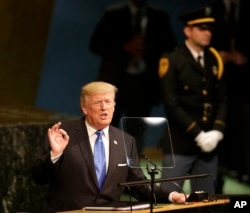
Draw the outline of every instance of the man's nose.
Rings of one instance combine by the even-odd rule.
[[[102,101],[101,104],[101,108],[104,109],[107,107],[107,103],[104,102],[106,101]]]

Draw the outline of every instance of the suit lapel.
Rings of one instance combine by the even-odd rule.
[[[113,174],[114,173],[118,171],[116,171],[118,164],[122,163],[126,163],[124,159],[125,151],[124,146],[124,142],[122,138],[122,132],[119,132],[121,131],[115,133],[115,132],[112,126],[110,126],[109,133],[110,146],[109,151],[109,165],[107,175],[107,179],[110,178],[112,178]]]
[[[117,164],[117,159],[118,159],[116,155],[116,149],[120,147],[118,146],[121,146],[121,141],[117,141],[117,140],[113,133],[112,132],[112,131],[109,132],[110,136],[110,142],[109,159],[109,166],[108,173],[112,173]]]
[[[84,118],[81,123],[81,126],[77,129],[76,130],[76,135],[78,142],[82,155],[84,162],[86,162],[87,169],[88,169],[91,176],[96,185],[97,188],[98,186],[98,182],[96,176],[94,162],[93,156],[90,144],[89,137],[87,131],[86,124],[85,126]],[[85,170],[84,172],[86,172]]]

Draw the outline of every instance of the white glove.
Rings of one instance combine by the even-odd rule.
[[[204,131],[201,131],[195,138],[194,140],[196,141],[198,146],[199,146],[205,133]]]
[[[201,131],[195,138],[194,140],[197,142],[197,146],[199,146],[203,152],[211,152],[214,148],[214,147],[213,143],[210,142],[210,138],[208,134],[207,136],[207,132]]]
[[[209,130],[211,131],[207,131],[206,134],[208,137],[211,137],[215,139],[216,140],[218,140],[218,142],[222,140],[224,136],[223,133],[217,130]]]
[[[223,139],[223,133],[217,130],[210,130],[212,131],[204,132],[203,133],[198,135],[195,139],[196,140],[197,138],[197,144],[201,149],[204,152],[210,152],[214,150],[217,146],[219,142],[219,141]]]

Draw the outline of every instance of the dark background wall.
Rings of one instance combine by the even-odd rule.
[[[47,47],[46,55],[44,61],[39,87],[37,94],[36,106],[52,110],[76,115],[80,114],[79,105],[79,101],[80,87],[84,84],[95,79],[96,78],[99,62],[99,58],[88,51],[88,44],[92,32],[95,26],[101,17],[103,11],[106,6],[117,1],[118,0],[104,0],[100,1],[86,0],[57,0],[55,4],[53,16]],[[188,9],[195,8],[200,6],[207,2],[206,0],[148,0],[149,3],[165,10],[170,14],[173,25],[178,41],[183,40],[182,25],[177,20],[179,14]]]
[[[86,83],[95,79],[98,71],[99,58],[88,51],[88,45],[92,31],[99,20],[106,6],[118,0],[36,0],[0,0],[0,15],[2,19],[0,34],[0,98],[57,112],[75,115],[81,115],[79,108],[79,95],[81,86]],[[176,18],[184,11],[198,7],[205,4],[208,0],[148,0],[148,3],[166,10],[170,15],[174,30],[178,41],[182,41],[183,35],[181,25]]]
[[[40,72],[44,61],[44,57],[51,18],[54,6],[54,0],[1,0],[0,3],[0,80],[0,101],[1,99],[0,107],[3,107],[3,99],[8,99],[19,103],[34,104],[36,99],[37,89],[40,79]]]

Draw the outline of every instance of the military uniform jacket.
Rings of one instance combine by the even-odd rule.
[[[187,47],[184,43],[176,49],[173,53],[164,55],[160,60],[159,74],[161,81],[161,88],[164,107],[169,123],[170,131],[172,140],[173,148],[175,154],[196,154],[201,152],[194,139],[202,130],[206,131],[211,130],[218,130],[223,132],[225,127],[226,105],[227,99],[225,82],[223,74],[223,65],[221,57],[216,50],[212,47],[205,49],[204,56],[204,60],[205,66],[203,67],[195,60]],[[165,147],[164,151],[168,152],[169,149]]]

